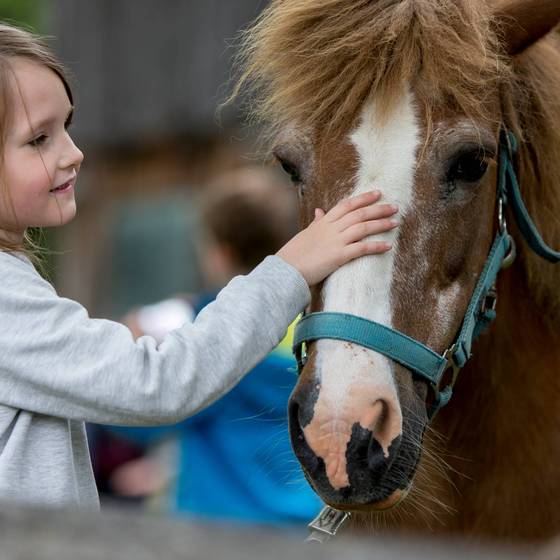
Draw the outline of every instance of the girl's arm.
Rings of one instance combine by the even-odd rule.
[[[195,321],[169,333],[159,347],[152,337],[144,336],[135,341],[127,328],[116,322],[89,318],[85,309],[75,301],[58,297],[53,288],[37,274],[30,264],[1,253],[0,322],[0,403],[14,407],[48,415],[100,423],[139,425],[177,422],[207,405],[230,388],[278,342],[286,326],[308,301],[309,288],[299,273],[278,257],[269,257],[248,276],[235,278],[219,295],[216,301],[201,312]]]
[[[309,301],[308,284],[318,281],[340,265],[357,255],[378,252],[386,246],[371,246],[366,241],[361,249],[357,249],[358,239],[380,227],[380,220],[369,219],[376,214],[369,205],[373,197],[363,195],[341,210],[337,207],[318,219],[289,243],[283,256],[270,256],[248,276],[234,278],[220,293],[215,301],[204,309],[194,321],[170,333],[158,347],[152,337],[142,337],[135,341],[127,328],[116,322],[89,318],[85,309],[74,301],[58,297],[53,288],[37,274],[29,262],[5,253],[0,254],[0,403],[13,407],[49,415],[101,423],[136,425],[174,423],[203,408],[227,391],[280,341],[289,324]],[[357,236],[354,226],[364,220],[368,226]],[[301,247],[310,253],[301,265],[298,260]],[[352,213],[365,208],[366,212],[353,223]],[[389,210],[378,205],[377,212],[389,216]],[[316,235],[331,239],[327,248]]]

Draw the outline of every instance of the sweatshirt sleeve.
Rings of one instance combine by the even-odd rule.
[[[288,326],[309,301],[309,288],[300,273],[276,255],[268,257],[249,275],[234,278],[198,316],[195,321],[170,332],[159,345],[148,335],[135,341],[127,328],[117,322],[90,318],[81,304],[58,296],[51,285],[40,277],[30,263],[3,252],[0,256],[0,402],[11,407],[54,416],[100,423],[131,425],[145,425],[177,422],[205,407],[230,389],[281,340]]]

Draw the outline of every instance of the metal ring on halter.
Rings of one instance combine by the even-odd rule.
[[[509,247],[507,253],[502,262],[501,268],[504,269],[509,267],[513,263],[515,259],[517,254],[516,245],[514,240],[512,236],[508,234]]]
[[[444,352],[443,357],[445,360],[445,366],[442,371],[440,379],[437,382],[434,387],[436,394],[440,393],[447,388],[453,388],[461,368],[457,364],[454,358],[457,346],[458,345],[454,344]],[[451,378],[446,377],[445,373],[449,371],[451,372]]]
[[[514,261],[517,255],[516,246],[514,239],[508,232],[507,227],[507,223],[505,215],[505,205],[504,200],[501,195],[498,199],[498,227],[501,235],[506,235],[509,243],[508,251],[502,262],[501,268],[504,269],[509,267]]]

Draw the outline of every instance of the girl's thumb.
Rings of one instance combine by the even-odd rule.
[[[322,209],[318,208],[315,208],[314,213],[314,221],[316,221],[323,217],[325,214],[325,213]]]

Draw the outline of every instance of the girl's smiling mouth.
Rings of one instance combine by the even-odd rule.
[[[50,193],[59,194],[66,193],[72,191],[74,186],[75,181],[75,177],[70,180],[54,188],[49,191]]]

